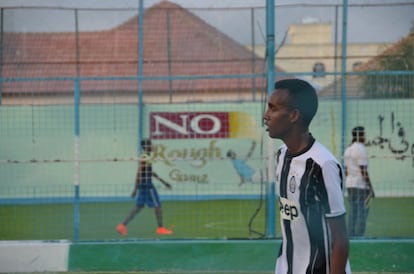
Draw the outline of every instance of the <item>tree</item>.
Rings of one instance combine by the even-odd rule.
[[[371,74],[365,77],[363,84],[363,88],[365,97],[372,98],[413,98],[414,96],[414,32],[411,32],[407,37],[403,39],[393,47],[378,57],[376,62],[374,71],[388,72],[386,73]]]

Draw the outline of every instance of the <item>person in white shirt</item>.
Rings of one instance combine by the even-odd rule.
[[[352,142],[346,149],[344,153],[344,159],[346,182],[350,211],[348,217],[348,231],[350,236],[363,236],[365,233],[367,217],[368,217],[370,199],[375,196],[368,171],[368,154],[365,145],[365,129],[361,126],[357,126],[352,129]]]
[[[284,142],[275,155],[275,176],[276,188],[279,198],[280,221],[282,234],[282,243],[276,261],[275,274],[302,274],[306,273],[345,274],[351,273],[348,257],[349,249],[349,242],[346,227],[343,188],[343,174],[342,167],[330,151],[312,137],[309,131],[309,125],[317,111],[318,101],[316,91],[308,82],[298,79],[286,79],[275,82],[274,91],[268,99],[268,106],[263,118],[270,138],[277,138]]]

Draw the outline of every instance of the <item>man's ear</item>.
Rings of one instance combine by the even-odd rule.
[[[300,120],[300,111],[297,109],[295,109],[291,111],[290,114],[290,120],[292,123],[296,123],[297,122]]]

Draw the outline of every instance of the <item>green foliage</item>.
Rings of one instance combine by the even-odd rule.
[[[386,55],[380,62],[381,67],[383,70],[396,71],[410,71],[414,70],[414,39],[407,39],[406,42],[400,44],[396,51],[394,55]],[[414,34],[410,35],[414,38]]]
[[[383,71],[391,72],[388,74],[371,74],[365,77],[363,84],[364,93],[366,98],[409,98],[414,97],[414,74],[398,74],[397,71],[414,71],[414,32],[409,36],[396,45],[394,50],[392,53],[381,55],[377,64],[378,66],[377,71]]]

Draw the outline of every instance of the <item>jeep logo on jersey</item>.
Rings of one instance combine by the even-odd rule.
[[[290,221],[297,220],[299,217],[299,213],[298,208],[294,202],[285,198],[281,197],[280,198],[279,202],[280,210],[280,215],[282,219],[287,220],[292,220]]]
[[[229,114],[226,112],[152,112],[150,115],[150,135],[152,139],[183,139],[216,138],[229,138]]]

